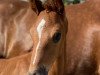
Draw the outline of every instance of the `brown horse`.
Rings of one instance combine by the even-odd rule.
[[[66,74],[64,75],[98,75],[96,74],[100,73],[99,69],[100,61],[100,0],[87,0],[86,2],[82,4],[72,5],[65,8],[66,10],[66,14],[68,21],[68,31],[67,36],[66,40],[67,38],[66,51]]]
[[[12,57],[25,53],[26,53],[31,50],[32,50],[33,44],[30,34],[30,29],[35,21],[37,16],[36,13],[36,7],[34,3],[33,9],[34,9],[33,11],[30,7],[30,3],[27,2],[23,0],[24,1],[20,0],[0,0],[0,56],[3,57],[9,58]]]
[[[38,6],[42,7],[42,9],[34,25],[31,29],[31,33],[32,37],[34,43],[33,54],[31,58],[31,61],[29,69],[29,75],[48,75],[48,70],[49,72],[49,75],[64,75],[65,63],[65,53],[64,55],[66,48],[65,49],[66,45],[66,41],[67,25],[67,21],[64,10],[64,6],[62,0],[40,0],[40,5]],[[38,10],[40,10],[39,7]],[[49,71],[50,69],[52,71]]]

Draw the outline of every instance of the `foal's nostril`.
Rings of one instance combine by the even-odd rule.
[[[33,73],[33,75],[45,75],[43,74],[37,73]]]
[[[35,72],[37,73],[33,73],[32,75],[48,75],[47,72]]]
[[[45,66],[43,66],[39,67],[39,69],[37,70],[37,74],[38,73],[41,75],[48,75],[48,72]]]
[[[33,75],[37,75],[35,72]]]

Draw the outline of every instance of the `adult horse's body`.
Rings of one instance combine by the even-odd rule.
[[[30,4],[27,2],[20,0],[0,0],[0,56],[6,57],[8,57],[6,58],[11,57],[22,54],[23,53],[25,53],[31,50],[33,45],[33,44],[30,34],[30,29],[35,21],[36,17],[36,13],[34,12],[33,11],[30,7]],[[35,4],[34,7],[32,8],[35,8]]]
[[[66,74],[64,75],[97,75],[98,71],[99,71],[100,59],[100,0],[89,0],[84,3],[82,4],[73,5],[66,7],[66,14],[68,21],[68,31],[67,36],[66,40],[67,38],[66,51]]]

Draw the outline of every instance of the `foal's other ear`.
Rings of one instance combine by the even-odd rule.
[[[36,0],[29,0],[30,6],[33,10],[34,11],[37,13],[38,13],[37,8],[35,1]]]
[[[46,1],[44,0],[29,0],[30,4],[30,5],[33,10],[34,11],[38,14],[43,10],[44,10],[42,3],[42,1]]]

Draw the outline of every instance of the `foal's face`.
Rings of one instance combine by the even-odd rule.
[[[61,52],[61,47],[63,43],[63,37],[67,36],[65,35],[66,33],[66,28],[64,24],[64,20],[60,17],[63,15],[60,15],[55,12],[51,12],[47,13],[48,12],[44,11],[42,12],[41,12],[34,26],[31,30],[31,33],[34,44],[34,54],[31,60],[32,60],[32,62],[30,66],[31,66],[30,69],[30,71],[32,74],[33,75],[33,73],[33,72],[37,74],[34,74],[35,75],[48,75],[45,73],[47,73],[53,63],[60,54]],[[43,74],[40,74],[41,73]]]

